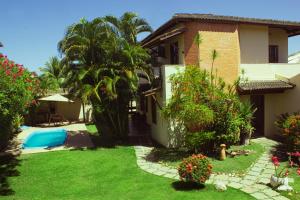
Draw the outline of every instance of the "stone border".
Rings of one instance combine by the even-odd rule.
[[[265,147],[266,151],[247,171],[244,177],[239,177],[232,175],[222,174],[220,175],[212,174],[210,178],[206,183],[211,184],[221,181],[230,187],[237,189],[249,194],[253,197],[260,200],[262,199],[275,200],[288,200],[288,198],[281,196],[278,192],[273,190],[265,184],[268,184],[271,176],[274,172],[274,168],[272,163],[270,161],[270,157],[269,152],[272,148],[277,142],[270,140],[266,138],[258,138],[251,141],[253,142],[262,144]],[[149,162],[144,158],[152,151],[152,147],[136,146],[134,147],[137,159],[137,165],[143,170],[149,173],[160,176],[177,180],[179,180],[178,173],[176,169],[168,167],[158,163]],[[290,182],[294,181],[290,178]]]

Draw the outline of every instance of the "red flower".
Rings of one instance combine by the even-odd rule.
[[[287,169],[284,175],[285,176],[287,177],[289,175],[289,171]]]
[[[300,175],[300,168],[297,169],[297,174]]]
[[[190,173],[193,171],[193,165],[190,163],[186,165],[187,172]]]
[[[275,166],[279,166],[280,164],[278,159],[279,158],[275,156],[271,156],[273,157],[271,158],[273,163]]]

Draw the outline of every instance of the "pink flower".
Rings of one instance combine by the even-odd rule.
[[[271,158],[273,163],[275,166],[279,166],[280,164],[278,159],[279,158],[275,156],[271,156],[273,157]]]

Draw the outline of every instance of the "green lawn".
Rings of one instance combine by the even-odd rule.
[[[13,190],[15,190],[15,194],[0,199],[29,200],[33,200],[37,199],[48,200],[56,199],[65,200],[79,200],[108,199],[106,200],[127,199],[147,199],[151,200],[162,199],[162,200],[169,199],[203,199],[208,200],[221,199],[240,200],[253,198],[241,191],[230,188],[225,192],[218,192],[210,185],[198,190],[177,190],[172,186],[173,180],[157,176],[144,172],[137,167],[135,154],[133,147],[118,147],[116,148],[79,151],[61,151],[24,155],[20,156],[21,162],[18,168],[20,172],[20,176],[10,178],[9,181]]]
[[[213,172],[235,173],[239,174],[243,174],[247,168],[251,166],[251,165],[255,160],[259,158],[264,151],[264,147],[257,143],[251,143],[250,145],[246,146],[237,146],[230,148],[232,149],[249,150],[253,151],[247,156],[243,155],[234,157],[235,158],[229,157],[224,161],[221,161],[214,158],[209,158],[213,166]],[[177,167],[183,158],[189,156],[190,154],[183,151],[173,150],[161,148],[162,149],[156,149],[152,152],[148,158],[150,159],[148,160],[152,160],[155,162],[159,162],[168,166],[172,167],[177,168]]]
[[[294,183],[289,183],[289,185],[291,185],[293,187],[294,191],[292,192],[282,192],[281,194],[292,200],[299,200],[300,198],[300,177],[296,172],[297,168],[289,168],[290,173],[289,176],[290,178],[294,178]],[[287,161],[286,163],[281,163],[281,166],[283,166],[287,165]]]

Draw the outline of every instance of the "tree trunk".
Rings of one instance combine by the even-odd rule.
[[[86,123],[86,119],[85,106],[84,102],[82,101],[83,115],[83,119],[84,123]]]

